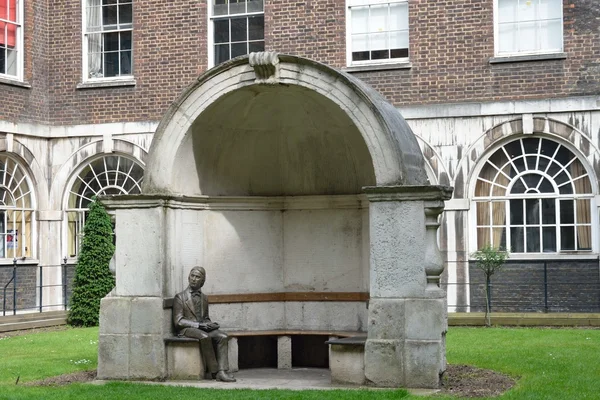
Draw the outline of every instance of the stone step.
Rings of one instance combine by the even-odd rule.
[[[0,312],[0,324],[5,323],[19,322],[23,321],[34,320],[39,320],[48,318],[52,318],[61,317],[66,315],[66,311],[62,310],[56,311],[46,311],[41,313],[39,312],[19,313],[15,315],[12,315],[12,311],[7,311],[4,317]]]
[[[67,315],[66,311],[55,311],[53,312],[38,313],[32,314],[27,314],[12,316],[0,317],[0,333],[18,330],[22,330],[55,326],[66,325]]]

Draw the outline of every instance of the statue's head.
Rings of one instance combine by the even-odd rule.
[[[206,277],[206,270],[202,267],[197,266],[192,268],[189,274],[188,279],[189,285],[192,290],[198,290],[204,285]]]

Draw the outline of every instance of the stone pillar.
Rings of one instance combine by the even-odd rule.
[[[444,267],[437,244],[436,230],[439,225],[437,218],[443,209],[444,201],[451,197],[451,188],[438,186],[394,186],[390,187],[368,187],[364,189],[370,202],[369,214],[370,222],[370,292],[368,327],[368,336],[365,346],[365,377],[377,386],[420,388],[438,388],[440,375],[445,369],[445,334],[447,327],[446,293],[439,286],[439,279]]]
[[[42,283],[43,287],[42,292],[42,301],[43,311],[49,311],[63,309],[62,270],[61,265],[63,257],[69,255],[65,254],[61,254],[61,227],[63,219],[63,211],[48,210],[44,211],[40,210],[37,214],[37,219],[39,223],[39,228],[38,237],[48,238],[40,241],[38,257],[39,261],[39,265],[44,266],[43,271]],[[55,307],[46,307],[49,305],[59,305]]]
[[[166,359],[164,338],[170,328],[163,321],[164,316],[162,295],[164,282],[165,236],[165,214],[161,200],[138,199],[114,201],[102,199],[107,208],[116,209],[116,288],[101,301],[99,339],[98,378],[103,379],[162,379],[166,377]]]
[[[278,336],[277,341],[277,369],[292,369],[292,343],[291,336]]]

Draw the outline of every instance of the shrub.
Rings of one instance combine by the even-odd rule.
[[[68,316],[68,324],[75,326],[98,326],[99,320],[100,300],[110,292],[116,283],[109,269],[109,264],[115,249],[113,242],[113,231],[110,217],[102,205],[94,198],[89,207],[89,213],[84,226],[84,234],[76,268],[73,291],[70,303],[70,308]]]
[[[497,271],[501,270],[504,265],[505,261],[508,256],[508,252],[499,248],[494,247],[490,245],[487,245],[470,255],[476,260],[476,267],[484,273],[485,279],[486,310],[485,313],[486,326],[491,326],[490,312],[490,292],[489,294],[491,276],[495,274]]]

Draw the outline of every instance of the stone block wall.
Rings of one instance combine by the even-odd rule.
[[[492,277],[491,303],[492,311],[508,312],[600,312],[600,272],[598,260],[550,260],[540,261],[512,261]],[[484,275],[471,261],[470,268],[470,297],[471,311],[485,311]],[[545,291],[544,274],[546,272],[547,292]]]

